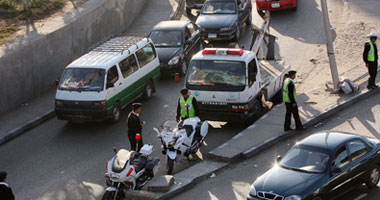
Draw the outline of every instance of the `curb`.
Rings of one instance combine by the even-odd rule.
[[[6,143],[14,138],[39,125],[52,118],[56,116],[55,114],[55,110],[53,108],[42,115],[35,118],[27,122],[21,126],[7,132],[5,136],[4,137],[0,137],[0,145],[2,145]]]
[[[356,103],[373,95],[380,93],[380,89],[379,88],[377,89],[368,91],[364,93],[360,94],[345,102],[341,104],[336,106],[325,112],[312,119],[311,119],[304,123],[304,129],[308,129],[317,124],[321,121],[328,118],[332,116],[338,112]],[[251,148],[241,153],[237,158],[247,159],[256,155],[265,149],[276,144],[281,141],[303,132],[304,131],[298,132],[300,131],[292,131],[281,135],[277,137],[273,137],[267,140],[262,144],[258,146],[254,147]]]
[[[170,15],[169,19],[172,20],[179,20],[181,17],[184,9],[185,1],[186,0],[179,0],[178,3],[176,10]]]

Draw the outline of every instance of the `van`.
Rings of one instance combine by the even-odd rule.
[[[71,121],[75,120],[94,121],[110,119],[114,122],[119,122],[121,115],[121,110],[141,96],[146,99],[149,99],[155,91],[155,87],[160,77],[160,64],[152,39],[135,36],[120,36],[112,39],[102,44],[86,54],[69,64],[65,69],[58,84],[55,101],[55,111],[58,119]]]

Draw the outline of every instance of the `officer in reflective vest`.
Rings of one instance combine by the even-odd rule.
[[[292,70],[288,72],[288,77],[285,79],[283,87],[283,100],[285,104],[286,108],[285,122],[284,125],[284,131],[287,131],[294,130],[290,128],[291,122],[291,115],[293,114],[297,130],[302,130],[303,128],[299,115],[296,100],[296,92],[295,85],[293,80],[295,79],[296,75],[296,71]]]
[[[189,95],[188,89],[185,88],[180,90],[180,92],[182,96],[181,97],[178,101],[177,112],[176,120],[178,121],[181,119],[183,120],[191,117],[198,116],[198,107],[197,103],[196,98]]]
[[[363,59],[365,63],[367,68],[368,68],[368,72],[370,76],[367,87],[369,89],[375,89],[378,87],[375,83],[377,73],[378,59],[378,54],[376,42],[377,38],[378,37],[376,32],[371,32],[369,36],[370,40],[370,41],[365,44],[365,48],[363,54]]]

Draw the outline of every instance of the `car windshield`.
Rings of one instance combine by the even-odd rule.
[[[309,173],[323,173],[326,169],[329,158],[327,151],[323,149],[305,146],[301,145],[297,145],[291,149],[281,161],[280,166],[287,169],[298,171]]]
[[[102,91],[104,86],[105,69],[85,68],[67,68],[64,72],[61,79],[58,89],[62,90],[79,91]]]
[[[192,60],[189,66],[189,70],[187,80],[187,84],[190,86],[199,86],[212,87],[212,89],[221,90],[227,89],[235,87],[244,87],[246,83],[246,70],[244,62],[235,61],[215,60]]]
[[[156,47],[178,47],[182,45],[182,33],[181,31],[161,30],[154,30],[150,35],[150,37],[154,43]]]
[[[234,2],[228,1],[211,1],[205,3],[203,8],[202,10],[202,14],[235,14],[236,12],[236,5]]]

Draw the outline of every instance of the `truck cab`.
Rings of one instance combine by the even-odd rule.
[[[186,79],[186,87],[197,100],[201,119],[220,121],[239,122],[246,121],[252,118],[255,112],[255,108],[261,106],[260,99],[261,101],[262,77],[259,68],[259,64],[255,54],[253,52],[240,49],[212,48],[206,48],[195,55],[190,62]]]

